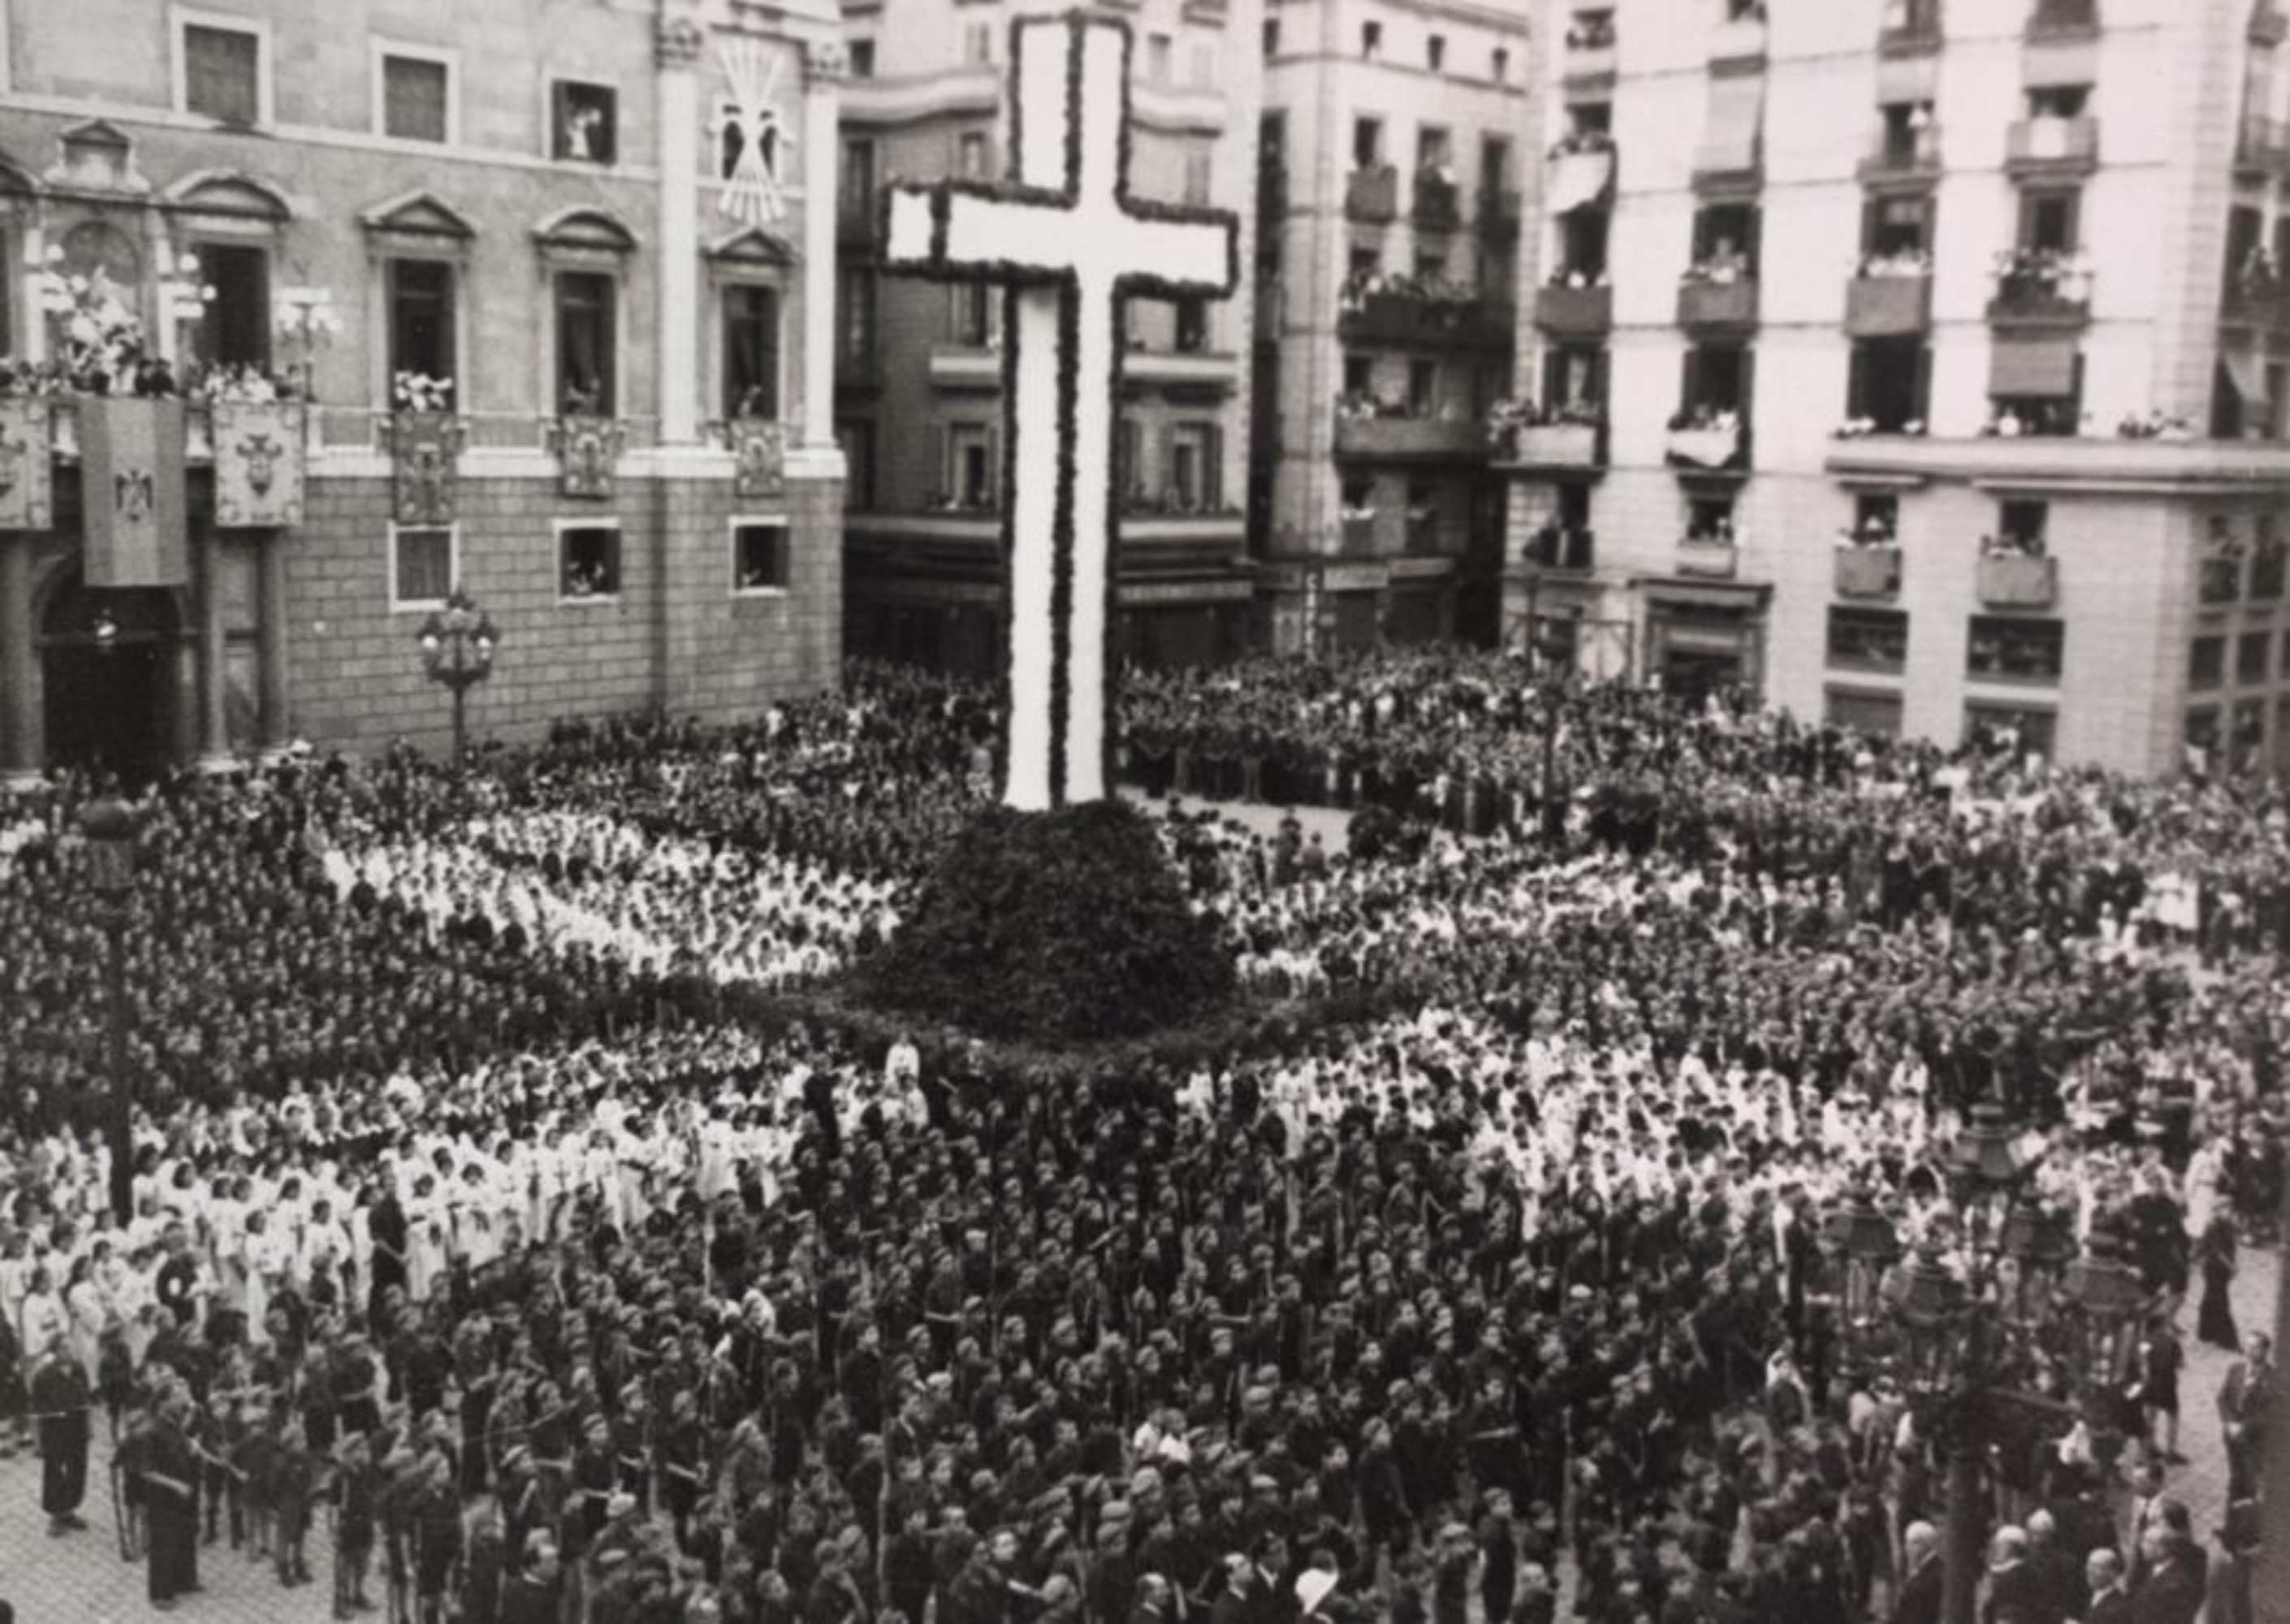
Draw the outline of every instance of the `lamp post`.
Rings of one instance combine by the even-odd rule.
[[[1960,1231],[1954,1251],[1930,1237],[1903,1258],[1893,1226],[1862,1189],[1854,1189],[1828,1220],[1827,1239],[1845,1260],[1845,1339],[1867,1362],[1894,1364],[1923,1433],[1940,1443],[1947,1466],[1942,1618],[1949,1624],[1974,1624],[1985,1536],[1981,1514],[1985,1463],[2001,1406],[2011,1402],[2027,1365],[2016,1356],[2033,1352],[2048,1332],[2065,1331],[2073,1351],[2064,1385],[2070,1399],[2099,1399],[2118,1389],[2133,1327],[2147,1297],[2138,1274],[2100,1236],[2078,1257],[2066,1216],[2027,1195],[2038,1158],[2023,1159],[2001,1106],[1990,1101],[1974,1107],[1946,1165]]]
[[[466,704],[468,691],[486,680],[491,674],[498,636],[490,619],[458,585],[452,589],[444,608],[429,614],[419,636],[426,676],[445,687],[452,696],[452,756],[456,775],[461,772],[466,750]]]
[[[128,1020],[124,952],[129,899],[133,889],[138,824],[134,812],[121,800],[107,798],[92,803],[81,814],[80,824],[88,852],[91,884],[98,901],[107,941],[107,1044],[109,1092],[105,1116],[109,1162],[109,1195],[115,1220],[124,1228],[133,1220],[133,1157],[132,1101],[127,1049]]]

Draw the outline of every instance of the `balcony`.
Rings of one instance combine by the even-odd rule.
[[[1414,180],[1412,220],[1417,229],[1446,232],[1457,230],[1461,223],[1461,194],[1456,183],[1431,172],[1419,172]]]
[[[1595,532],[1588,527],[1547,524],[1529,538],[1523,551],[1523,561],[1540,571],[1573,574],[1587,574],[1595,569]]]
[[[1758,284],[1753,276],[1742,276],[1727,282],[1693,276],[1680,284],[1677,306],[1677,325],[1689,330],[1754,328],[1758,321]]]
[[[1122,372],[1125,383],[1229,389],[1236,385],[1239,373],[1238,356],[1234,353],[1199,348],[1169,349],[1131,346],[1123,352]]]
[[[999,346],[933,345],[929,353],[929,376],[933,384],[942,388],[975,390],[1000,388],[1003,374],[1003,353]]]
[[[1749,464],[1749,436],[1747,427],[1738,422],[1719,421],[1676,426],[1666,431],[1664,444],[1666,460],[1675,468],[1706,474],[1745,472]]]
[[[2057,559],[2006,553],[1982,556],[1977,562],[1976,588],[1980,603],[1990,608],[2038,609],[2053,607],[2057,595]]]
[[[2290,444],[2214,440],[2128,439],[2112,436],[1940,436],[1878,435],[1831,440],[1822,466],[1829,475],[1894,484],[1949,482],[2032,492],[2151,494],[2160,488],[2188,496],[2232,497],[2262,492],[2276,501],[2290,500]]]
[[[1901,15],[1901,20],[1884,28],[1879,36],[1879,54],[1888,58],[1917,57],[1938,52],[1944,43],[1936,0],[1934,4],[1908,6]]]
[[[1396,168],[1387,164],[1352,171],[1346,189],[1345,212],[1348,219],[1358,224],[1389,225],[1398,217],[1398,175]]]
[[[1689,537],[1679,543],[1675,569],[1679,575],[1703,579],[1730,580],[1735,579],[1739,571],[1739,550],[1734,540]]]
[[[2048,42],[2084,38],[2098,32],[2098,0],[2036,0],[2030,12],[2026,36],[2030,42]]]
[[[1902,552],[1898,546],[1840,544],[1834,551],[1834,591],[1838,597],[1855,600],[1890,599],[1898,596],[1902,580]]]
[[[1763,4],[1753,4],[1744,9],[1743,14],[1720,23],[1712,33],[1709,60],[1712,66],[1729,67],[1764,62],[1767,53],[1767,28]]]
[[[1335,453],[1339,458],[1378,461],[1447,461],[1486,460],[1490,453],[1487,426],[1479,419],[1357,415],[1340,417],[1336,424]]]
[[[1477,221],[1481,233],[1492,241],[1514,241],[1520,233],[1523,213],[1522,194],[1516,188],[1485,188],[1479,195]]]
[[[1617,39],[1615,28],[1610,21],[1592,27],[1576,23],[1566,30],[1562,72],[1569,86],[1612,81],[1617,70]]]
[[[2290,325],[2290,288],[2280,277],[2264,269],[2257,268],[2235,278],[2229,285],[2222,299],[2220,319],[2222,325],[2259,330],[2279,330]]]
[[[1501,438],[1498,449],[1498,462],[1513,469],[1564,472],[1594,472],[1603,468],[1600,427],[1579,421],[1513,425]]]
[[[1345,342],[1368,346],[1509,348],[1512,332],[1512,311],[1507,304],[1474,299],[1389,290],[1365,293],[1339,314],[1339,335]]]
[[[1926,332],[1930,324],[1932,278],[1928,271],[1917,274],[1865,274],[1854,277],[1847,285],[1846,330],[1850,338],[1867,339],[1912,336]]]
[[[1552,283],[1537,291],[1533,320],[1543,332],[1557,338],[1598,338],[1609,332],[1613,324],[1613,294],[1610,285],[1575,286]]]
[[[2088,174],[2097,167],[2098,123],[2093,116],[2065,117],[2046,116],[2022,119],[2009,126],[2006,168],[2014,178]]]
[[[1941,174],[1941,139],[1938,124],[1930,122],[1913,129],[1881,128],[1858,172],[1863,185],[1901,187],[1935,182]]]
[[[2083,266],[2081,256],[2022,252],[2000,259],[1995,273],[1995,291],[1987,311],[1991,326],[2007,330],[2078,331],[2089,324],[2092,273]]]
[[[2290,122],[2256,116],[2246,116],[2239,123],[2235,164],[2238,172],[2248,178],[2261,179],[2290,172]]]

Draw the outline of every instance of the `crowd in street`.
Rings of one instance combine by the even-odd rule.
[[[1936,1618],[1940,1442],[1915,1423],[1896,1349],[1858,1335],[1832,1216],[1866,1194],[1908,1243],[1965,1268],[1977,1232],[1945,1169],[1973,1107],[1999,1103],[2020,1125],[2025,1198],[2135,1267],[2146,1304],[2104,1373],[2054,1337],[2018,1346],[2012,1382],[2077,1409],[2015,1408],[1990,1439],[1990,1617],[2033,1624],[2097,1618],[2111,1596],[2183,1624],[2248,1582],[2249,1516],[2200,1529],[2179,1496],[2178,1303],[2199,1291],[2198,1335],[2240,1351],[2226,1391],[2188,1395],[2187,1428],[2222,1428],[2238,1501],[2254,1493],[2273,1367],[2262,1328],[2234,1324],[2227,1290],[2246,1240],[2270,1241],[2283,1175],[2285,810],[2239,788],[2048,771],[2003,748],[1948,753],[1607,689],[1541,690],[1503,660],[1454,652],[1140,681],[1128,693],[1128,768],[1141,780],[1393,809],[1407,837],[1340,849],[1172,807],[1157,821],[1173,858],[1264,996],[1375,990],[1398,1012],[1313,1027],[1276,1052],[1018,1077],[990,1051],[930,1038],[867,1044],[739,996],[818,979],[895,932],[905,892],[987,784],[993,712],[984,692],[881,669],[734,731],[616,724],[489,756],[465,784],[403,755],[162,788],[141,808],[144,860],[124,921],[140,1124],[131,1223],[107,1212],[101,917],[70,820],[84,785],[27,797],[0,839],[0,1403],[41,1439],[51,1527],[79,1532],[84,1436],[106,1436],[121,1545],[167,1605],[196,1592],[201,1564],[251,1560],[404,1619],[1010,1624],[1552,1620],[1563,1589],[1595,1624]]]

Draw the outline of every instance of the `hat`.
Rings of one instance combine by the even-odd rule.
[[[1337,1575],[1316,1567],[1306,1572],[1295,1580],[1294,1590],[1301,1614],[1309,1615],[1317,1612],[1327,1596],[1338,1587]]]

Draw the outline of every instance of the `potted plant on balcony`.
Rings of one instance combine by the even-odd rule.
[[[448,524],[455,518],[458,459],[466,443],[466,427],[451,407],[453,380],[402,371],[392,380],[392,410],[384,422],[393,466],[393,514],[399,524]]]
[[[2018,248],[2001,251],[1996,255],[1990,271],[1995,288],[1991,313],[2007,317],[2073,319],[2085,316],[2089,300],[2092,274],[2088,260],[2080,251]]]
[[[1835,588],[1838,596],[1850,598],[1890,597],[1898,592],[1901,580],[1901,554],[1894,526],[1887,521],[1873,516],[1856,526],[1840,530],[1835,556]]]

